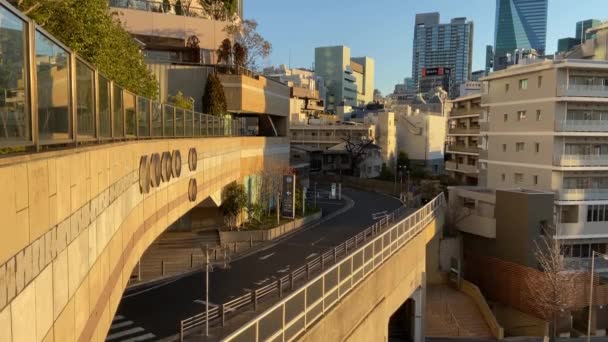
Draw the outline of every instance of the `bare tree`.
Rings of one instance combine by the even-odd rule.
[[[242,22],[229,25],[225,28],[225,30],[235,43],[240,44],[244,51],[243,65],[247,68],[254,70],[258,68],[258,60],[263,59],[268,57],[272,51],[272,47],[271,43],[264,39],[257,31],[258,23],[254,20],[243,20]]]
[[[471,209],[464,206],[461,201],[455,200],[451,200],[449,204],[446,209],[445,218],[445,224],[444,224],[446,232],[450,235],[455,235],[457,230],[457,225],[466,218],[470,216],[472,213]]]
[[[552,341],[556,341],[558,318],[561,313],[570,311],[573,307],[577,291],[581,291],[576,287],[578,275],[567,268],[562,254],[563,250],[563,245],[561,241],[552,237],[552,231],[554,230],[547,227],[542,227],[543,233],[539,241],[535,241],[535,256],[541,270],[541,272],[529,275],[525,281],[531,296],[529,299],[533,304],[534,309],[541,315],[543,319],[549,321],[550,326],[549,337]]]
[[[354,136],[350,135],[342,139],[345,144],[345,148],[349,156],[350,160],[350,170],[354,176],[357,176],[359,164],[366,158],[374,142],[374,139],[352,137]]]

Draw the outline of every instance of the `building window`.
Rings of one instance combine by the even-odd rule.
[[[526,118],[526,111],[518,111],[517,114],[517,120],[520,121],[525,120]]]
[[[507,122],[508,120],[508,114],[504,114],[503,119],[504,117],[504,122]]]
[[[525,143],[523,142],[517,142],[516,145],[516,152],[520,152],[524,151],[525,145]]]
[[[514,180],[516,184],[520,184],[523,183],[523,177],[524,177],[522,173],[515,173],[514,176]]]
[[[540,152],[540,143],[535,143],[535,152],[538,153]]]
[[[507,144],[503,144],[502,147],[503,152],[507,152]]]
[[[537,85],[538,83],[538,87],[539,89],[542,85],[542,81],[543,77],[542,76],[538,76],[538,81]]]
[[[534,185],[538,185],[538,175],[534,175],[533,178],[533,183]]]
[[[587,206],[588,213],[587,214],[587,222],[603,222],[608,221],[608,205],[591,205]]]
[[[541,110],[537,110],[536,113],[536,121],[541,121]]]
[[[510,87],[511,86],[507,83],[506,85],[505,83],[505,92],[508,92]]]
[[[519,89],[522,90],[526,90],[528,86],[528,80],[526,79],[523,79],[519,80]]]
[[[506,176],[504,173],[502,174],[501,175],[502,182],[505,182],[506,180]]]

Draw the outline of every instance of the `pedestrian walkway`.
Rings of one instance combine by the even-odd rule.
[[[148,332],[143,328],[137,325],[132,321],[128,319],[121,315],[116,315],[114,318],[106,339],[106,342],[129,342],[150,341],[155,340],[156,336],[152,333]]]

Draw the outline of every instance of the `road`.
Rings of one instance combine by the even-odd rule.
[[[274,246],[230,263],[230,269],[215,269],[210,276],[210,304],[224,302],[277,279],[305,263],[306,258],[312,258],[358,233],[374,223],[373,214],[384,211],[390,212],[398,208],[401,204],[398,200],[384,195],[344,188],[344,193],[355,202],[352,209],[314,227],[292,235]],[[107,341],[139,341],[154,340],[178,334],[180,320],[201,312],[204,308],[204,273],[199,272],[180,279],[161,287],[152,288],[137,295],[123,297]],[[326,214],[340,209],[343,206],[324,199],[320,204]]]

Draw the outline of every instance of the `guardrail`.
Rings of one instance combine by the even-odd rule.
[[[133,94],[117,85],[22,13],[4,0],[0,0],[0,29],[8,38],[0,42],[0,50],[5,52],[0,60],[0,68],[12,71],[8,76],[0,81],[0,147],[20,148],[33,147],[39,150],[41,146],[86,142],[102,142],[116,140],[162,138],[220,136],[235,136],[246,135],[244,121],[225,117],[218,117],[176,107]]]
[[[282,299],[285,291],[292,290],[291,294],[250,322],[228,336],[224,341],[249,340],[255,341],[279,339],[283,341],[289,341],[295,338],[311,324],[318,319],[345,294],[424,228],[435,216],[440,208],[445,205],[445,198],[442,193],[426,205],[404,219],[398,220],[407,208],[403,206],[360,233],[273,283],[263,287],[209,310],[209,317],[204,312],[180,322],[180,336],[181,340],[194,329],[203,325],[208,321],[216,321],[223,326],[227,317],[236,315],[237,310],[245,308],[257,310],[259,301],[263,298],[275,295]],[[301,287],[296,289],[295,283],[299,281],[306,283]],[[312,273],[321,273],[311,280]],[[396,223],[390,228],[386,229],[391,223]]]

